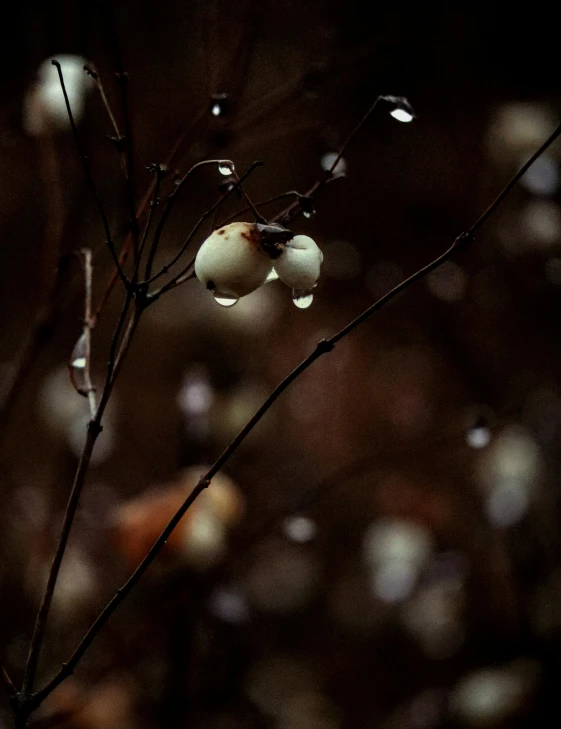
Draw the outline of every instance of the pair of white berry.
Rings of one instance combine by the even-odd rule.
[[[323,254],[312,238],[304,235],[294,235],[279,226],[235,222],[217,229],[201,245],[195,261],[195,272],[198,279],[210,290],[236,299],[247,295],[259,288],[270,278],[274,271],[283,282],[296,291],[304,292],[311,291],[319,277]]]

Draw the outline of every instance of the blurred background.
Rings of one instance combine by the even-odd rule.
[[[202,158],[228,157],[240,173],[256,159],[265,163],[246,183],[256,202],[293,189],[303,193],[323,174],[341,143],[379,93],[407,96],[418,118],[402,124],[380,107],[346,150],[335,179],[292,228],[315,238],[324,252],[323,273],[309,309],[300,310],[281,281],[271,282],[231,308],[221,308],[196,279],[174,289],[146,312],[111,400],[59,579],[40,668],[40,683],[56,672],[99,611],[134,568],[191,487],[275,386],[324,337],[334,333],[392,286],[440,253],[476,219],[505,182],[552,131],[561,113],[556,28],[541,1],[517,10],[498,3],[422,4],[284,0],[94,3],[61,1],[16,3],[2,29],[0,131],[0,495],[0,654],[12,677],[21,681],[33,623],[85,434],[87,402],[72,389],[67,366],[83,324],[83,281],[74,251],[86,245],[94,251],[94,300],[98,303],[112,270],[101,227],[64,114],[52,109],[48,57],[71,53],[96,66],[121,128],[124,120],[115,71],[127,70],[138,205],[153,179],[146,166],[165,161],[177,138],[185,136],[162,187],[166,197],[176,177]],[[468,249],[402,295],[310,368],[278,401],[177,528],[160,558],[103,630],[75,673],[50,697],[35,718],[68,728],[317,729],[539,726],[558,706],[561,673],[560,418],[559,321],[561,294],[560,146],[554,146],[532,168]],[[97,91],[80,72],[69,82],[80,133],[119,246],[127,235],[126,191],[118,152],[106,136],[114,133]],[[157,263],[165,264],[229,180],[208,166],[188,182],[166,228]],[[93,334],[92,373],[98,387],[103,381],[110,340],[124,295],[117,285]],[[212,228],[245,205],[232,194],[194,242],[191,254]],[[0,707],[0,727],[10,724],[6,694]],[[271,217],[287,204],[284,199],[263,209]]]

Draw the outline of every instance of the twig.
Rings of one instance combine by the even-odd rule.
[[[129,110],[128,91],[129,75],[120,68],[116,76],[121,92],[123,118],[125,139],[126,181],[127,199],[132,236],[133,250],[136,264],[139,254],[139,238],[140,234],[135,201],[136,194],[135,187],[134,147]]]
[[[130,235],[128,239],[128,245],[132,243],[137,260],[140,255],[139,250],[139,240],[140,236],[138,218],[143,212],[135,209],[134,171],[133,164],[133,146],[128,109],[128,100],[125,87],[128,81],[127,75],[120,72],[116,74],[121,88],[125,134],[121,133],[118,123],[109,102],[99,73],[90,66],[86,65],[83,70],[93,79],[100,95],[101,100],[111,122],[114,136],[106,137],[115,145],[121,156],[121,162],[125,180],[127,195],[127,203],[130,221]],[[122,255],[119,260],[122,266],[124,262]]]
[[[60,63],[52,59],[52,63],[57,69],[68,115],[79,156],[81,160],[84,171],[102,221],[106,238],[106,242],[120,277],[127,288],[129,286],[129,282],[121,266],[111,234],[108,219],[103,205],[95,184],[87,158],[82,149],[69,101],[68,95],[66,89]]]
[[[169,167],[176,157],[187,139],[196,132],[202,121],[204,121],[207,115],[205,109],[201,109],[190,128],[180,135],[176,141],[169,154],[163,167]],[[114,272],[110,277],[100,301],[96,308],[96,312],[94,316],[94,326],[103,312],[109,298],[114,287],[119,279],[119,274],[116,268]],[[155,185],[155,180],[148,189],[137,210],[137,219],[141,218],[154,193]],[[132,241],[132,233],[125,238],[119,260],[122,267],[126,262]]]
[[[11,698],[17,694],[17,690],[6,669],[1,658],[0,659],[0,673],[2,680],[6,687],[8,691],[9,697]]]
[[[257,202],[253,205],[258,209],[265,206],[284,199],[291,197],[298,199],[303,196],[298,192],[293,190],[281,193],[269,199]],[[247,206],[234,213],[225,220],[220,223],[217,227],[219,228],[230,223],[243,214],[252,210],[254,206]]]
[[[160,189],[161,181],[165,171],[165,168],[158,164],[154,164],[148,168],[155,173],[155,178],[153,188],[153,196],[150,205],[148,217],[140,242],[137,260],[133,276],[133,281],[137,280],[142,256],[150,231],[155,211],[160,203],[159,193]]]
[[[308,194],[302,194],[295,190],[294,190],[281,193],[269,199],[257,202],[253,205],[258,209],[267,205],[277,202],[286,198],[292,197],[296,198],[296,202],[304,209],[305,204],[309,204],[313,203],[313,199],[310,198]],[[230,223],[243,214],[253,209],[253,206],[247,206],[239,210],[220,223],[217,227],[219,228]],[[328,179],[326,185],[340,178],[340,175],[335,174]],[[275,216],[272,221],[276,222],[283,214],[282,211],[280,214]]]
[[[173,289],[189,280],[195,279],[195,272],[190,270],[194,266],[196,257],[194,256],[180,274],[159,289],[148,296],[148,303],[150,304],[154,303],[163,294]]]
[[[190,176],[198,169],[204,166],[213,165],[218,165],[222,162],[227,162],[233,166],[233,163],[229,160],[223,160],[213,159],[211,160],[204,160],[194,164],[182,178],[177,181],[175,188],[169,195],[164,209],[155,231],[151,249],[148,258],[145,271],[145,280],[141,285],[147,285],[159,277],[161,273],[156,274],[154,277],[150,278],[153,263],[160,241],[163,229],[171,211],[178,198],[179,193]],[[174,265],[171,262],[169,266]]]
[[[115,75],[121,94],[121,102],[124,132],[122,153],[124,161],[127,204],[131,234],[131,240],[135,265],[138,258],[138,250],[140,233],[135,204],[135,184],[134,151],[133,137],[129,111],[128,86],[129,76],[124,70],[119,40],[115,7],[110,3],[106,6],[107,18],[107,28],[109,35],[109,40],[115,65],[117,71]]]
[[[258,210],[254,203],[250,199],[235,169],[232,169],[232,174],[236,180],[237,185],[241,191],[242,194],[248,204],[250,210],[252,211],[256,221],[263,224],[267,224],[268,221],[263,216]]]
[[[99,93],[103,105],[113,128],[114,137],[109,137],[110,141],[114,142],[118,149],[122,148],[124,140],[119,128],[118,123],[107,98],[104,87],[98,72],[90,65],[85,65],[84,70],[93,80]],[[126,174],[126,160],[122,155],[123,167]]]
[[[324,174],[308,191],[305,196],[313,201],[324,188],[330,180],[334,179],[334,172],[346,149],[355,136],[359,132],[378,105],[385,98],[380,94],[348,135],[339,149],[333,162],[329,168]],[[302,211],[299,199],[276,216],[273,220],[273,222],[281,221],[283,225],[288,226]]]
[[[51,567],[35,626],[20,696],[21,704],[32,710],[38,706],[32,700],[31,694],[55,586],[71,529],[95,444],[102,429],[101,421],[112,390],[138,324],[142,309],[136,309],[125,334],[117,355],[111,354],[106,382],[95,416],[88,423],[86,440],[76,473],[64,516],[62,528],[56,552]],[[122,327],[118,326],[113,339],[112,352],[113,352]],[[121,320],[126,316],[126,305]],[[127,301],[130,301],[131,294],[127,293]]]
[[[320,357],[332,351],[336,344],[399,294],[440,266],[456,252],[472,242],[474,234],[496,209],[529,167],[561,133],[561,123],[548,139],[518,172],[473,225],[457,237],[444,253],[397,285],[329,339],[319,341],[314,351],[299,364],[273,391],[205,474],[201,478],[128,580],[116,593],[90,628],[70,658],[48,684],[31,698],[34,707],[38,706],[63,680],[73,673],[75,667],[103,626],[140,579],[154,560],[176,526],[197,497],[209,486],[212,479],[224,465],[284,391],[306,370]]]
[[[89,399],[90,416],[94,418],[97,408],[95,394],[95,389],[92,384],[90,371],[91,365],[91,343],[92,321],[91,311],[92,293],[92,253],[90,249],[83,248],[80,252],[81,256],[84,279],[85,300],[84,309],[83,332],[80,339],[83,339],[83,367],[81,360],[78,366],[74,360],[74,353],[69,368],[71,377],[75,390]],[[84,380],[83,387],[76,380],[76,370],[81,370]]]
[[[202,225],[238,186],[238,182],[212,205],[200,218],[180,248],[177,254],[155,274],[149,278],[143,281],[141,285],[146,286],[153,282],[169,271],[183,255],[189,244]],[[257,168],[264,164],[260,161],[255,161],[241,177],[239,182],[243,182]],[[175,283],[171,286],[167,285],[163,287],[149,296],[149,301],[153,303],[162,293],[175,285]],[[173,281],[183,276],[191,264],[190,264],[178,274]]]

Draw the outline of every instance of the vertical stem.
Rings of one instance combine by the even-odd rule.
[[[130,294],[128,294],[119,325],[114,337],[105,387],[95,416],[88,423],[86,440],[75,476],[65,512],[61,533],[36,621],[21,691],[21,698],[24,702],[29,699],[33,686],[53,595],[71,529],[95,444],[102,430],[101,421],[112,390],[142,313],[142,309],[136,308],[122,341],[118,354],[113,356],[114,346],[130,303]]]

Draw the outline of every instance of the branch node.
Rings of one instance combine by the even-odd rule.
[[[88,428],[92,434],[93,436],[97,438],[101,433],[103,429],[103,426],[95,419],[91,419],[88,424]]]
[[[320,354],[328,353],[334,350],[335,344],[330,340],[326,339],[322,339],[317,343],[316,348],[316,353]]]
[[[99,74],[92,68],[86,64],[87,65],[84,65],[83,69],[86,73],[89,76],[96,81],[99,79]]]
[[[119,153],[122,153],[125,148],[126,138],[123,134],[118,136],[114,135],[105,135],[107,140],[113,144]]]
[[[465,231],[460,234],[454,241],[454,248],[464,248],[473,241],[474,237],[473,233],[469,232],[470,231]]]

